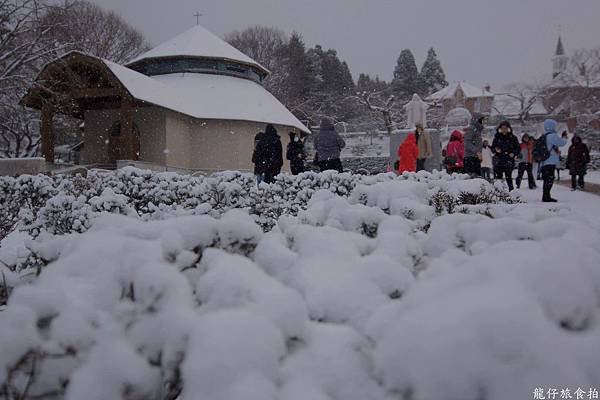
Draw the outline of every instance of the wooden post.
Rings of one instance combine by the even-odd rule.
[[[52,123],[53,119],[53,110],[51,105],[45,102],[42,106],[41,125],[41,152],[46,161],[50,163],[54,163],[54,139]]]
[[[123,98],[121,104],[120,117],[121,115],[121,121],[120,125],[121,129],[121,148],[119,154],[122,159],[132,160],[136,160],[136,154],[134,133],[133,124],[133,107],[131,102],[129,99]]]

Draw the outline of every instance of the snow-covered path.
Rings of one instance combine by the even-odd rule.
[[[542,193],[541,188],[541,180],[536,190],[520,189],[518,193],[529,204],[535,204],[537,207],[568,210],[583,220],[587,221],[595,227],[600,228],[600,196],[593,193],[582,191],[571,191],[569,185],[555,184],[553,188],[552,194],[559,202],[550,204],[541,202]]]

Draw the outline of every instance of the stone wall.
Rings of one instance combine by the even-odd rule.
[[[597,171],[600,170],[600,153],[593,153],[589,156],[591,156],[591,162],[588,169]]]
[[[11,176],[26,174],[37,174],[46,172],[50,169],[45,160],[46,159],[39,157],[41,158],[28,158],[0,159],[0,175]]]
[[[355,157],[351,158],[343,158],[342,163],[345,171],[351,171],[355,173],[363,173],[368,172],[368,174],[372,174],[383,173],[387,171],[389,161],[389,157]]]

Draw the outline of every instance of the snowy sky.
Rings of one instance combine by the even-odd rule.
[[[301,0],[219,0],[205,1],[183,0],[91,0],[104,7],[115,10],[129,22],[143,31],[153,44],[158,44],[194,25],[196,20],[193,15],[197,10],[206,15],[201,18],[201,24],[218,35],[257,24],[276,26],[288,32],[296,30],[302,33],[308,45],[320,44],[326,48],[336,48],[343,59],[347,60],[356,78],[361,71],[387,79],[391,78],[396,59],[403,48],[410,48],[415,54],[419,68],[430,46],[434,46],[443,63],[448,80],[466,80],[479,86],[489,81],[495,89],[511,82],[544,78],[551,73],[551,58],[555,48],[558,29],[562,25],[563,38],[567,53],[576,48],[600,46],[600,0]]]

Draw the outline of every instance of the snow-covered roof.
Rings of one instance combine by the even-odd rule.
[[[304,125],[282,104],[275,97],[259,84],[251,80],[228,76],[205,74],[186,74],[164,75],[149,77],[123,66],[106,60],[101,60],[129,92],[134,98],[199,119],[211,119],[234,120],[268,123],[293,127],[305,132],[309,132],[308,128]]]
[[[552,79],[552,80],[547,87],[556,89],[565,88],[580,87],[589,88],[600,88],[600,78],[594,77],[591,79],[586,79],[586,77],[575,73],[562,72]]]
[[[493,102],[491,114],[493,116],[518,116],[521,111],[521,105],[519,99],[516,98],[508,94],[496,94]],[[531,107],[529,114],[532,115],[544,115],[548,113],[547,109],[543,106],[541,99],[537,99]]]
[[[145,59],[184,56],[226,60],[245,64],[253,66],[267,73],[270,71],[251,58],[241,52],[222,39],[212,33],[201,26],[198,25],[159,45],[147,52],[130,61],[127,65],[131,65]]]
[[[426,98],[428,100],[440,100],[454,97],[455,94],[458,88],[462,90],[466,98],[485,97],[493,97],[494,94],[482,88],[479,88],[468,83],[463,81],[450,83],[450,85],[431,95]]]

